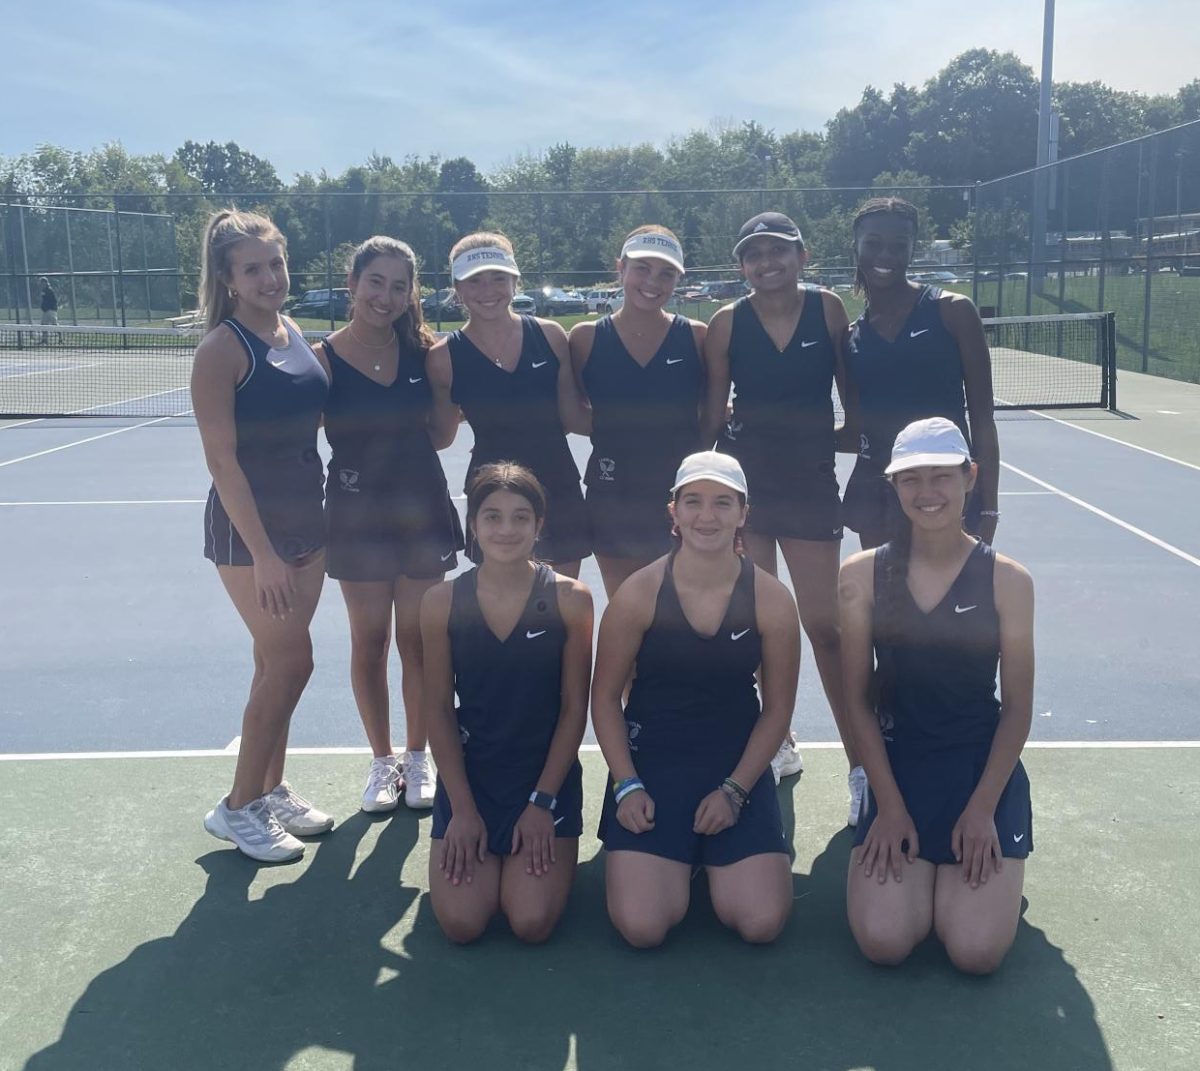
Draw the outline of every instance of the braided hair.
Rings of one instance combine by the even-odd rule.
[[[909,223],[914,241],[919,231],[919,214],[917,208],[909,202],[901,198],[888,196],[869,199],[860,206],[854,217],[852,225],[852,234],[856,236],[861,222],[866,218],[873,215],[888,214],[899,216]],[[865,276],[856,262],[853,287],[855,295],[864,294],[869,294]]]

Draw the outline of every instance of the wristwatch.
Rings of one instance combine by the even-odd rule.
[[[556,798],[548,793],[542,792],[535,789],[531,794],[528,802],[540,808],[553,812],[555,810],[557,802]]]

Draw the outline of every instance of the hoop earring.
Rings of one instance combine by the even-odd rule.
[[[236,301],[238,298],[238,294],[236,290],[229,288],[228,292],[230,300]]]

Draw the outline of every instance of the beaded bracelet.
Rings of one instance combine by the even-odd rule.
[[[1001,513],[997,510],[980,510],[978,515],[988,517],[999,518]]]
[[[726,777],[722,783],[722,787],[727,789],[735,795],[741,807],[747,806],[749,800],[749,794],[747,790],[731,777]]]
[[[646,791],[643,782],[636,776],[613,783],[614,801],[617,805],[627,796],[637,791]]]

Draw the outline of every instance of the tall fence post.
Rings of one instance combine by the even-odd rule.
[[[141,244],[142,248],[143,262],[142,268],[143,272],[146,308],[148,322],[153,321],[151,283],[149,267],[148,249],[146,231],[146,214],[139,214]]]
[[[331,211],[330,206],[331,196],[327,191],[323,198],[325,231],[326,273],[325,287],[329,296],[329,321],[330,333],[336,329],[333,293],[332,248],[332,232]]]
[[[1150,156],[1148,178],[1146,244],[1144,267],[1144,284],[1141,369],[1143,373],[1149,372],[1150,329],[1152,309],[1152,288],[1154,268],[1152,255],[1155,229],[1155,216],[1158,144],[1153,140],[1150,144]]]
[[[977,180],[974,191],[974,201],[972,217],[972,301],[977,307],[979,303],[979,287],[980,245],[979,238],[981,193],[982,183]]]
[[[28,247],[26,233],[24,206],[18,205],[19,234],[21,239],[23,272],[25,283],[26,306],[29,317],[29,323],[33,323],[32,297],[30,271],[28,257]],[[18,314],[18,323],[20,318]]]
[[[123,274],[123,255],[119,205],[114,197],[114,211],[113,216],[114,220],[117,282],[117,295],[119,303],[120,319],[121,328],[127,327],[127,318]],[[122,339],[124,345],[126,340]]]
[[[68,265],[71,308],[71,323],[78,326],[76,286],[73,253],[73,247],[71,227],[71,213],[69,209],[64,212]]]
[[[544,203],[542,195],[540,191],[535,193],[535,198],[538,232],[538,245],[537,256],[539,280],[539,286],[546,286],[544,262],[545,237],[544,232]]]

